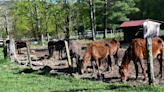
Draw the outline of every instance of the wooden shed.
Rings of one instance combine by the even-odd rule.
[[[155,37],[159,35],[160,28],[160,24],[163,22],[159,21],[150,19],[145,19],[141,20],[127,21],[126,21],[122,23],[119,27],[122,29],[123,29],[124,35],[124,40],[125,42],[129,42],[133,40],[131,39],[140,38],[145,38],[143,39],[147,38],[151,38]]]

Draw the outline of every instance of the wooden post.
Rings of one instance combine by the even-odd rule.
[[[43,33],[41,36],[42,46],[44,46],[44,40]]]
[[[30,69],[32,67],[30,54],[29,45],[27,41],[26,43],[27,51],[29,62],[27,62],[26,65],[29,63]]]
[[[13,62],[15,61],[14,56],[15,53],[16,55],[15,48],[15,43],[14,39],[10,39],[9,42],[9,51],[10,61]]]
[[[146,44],[147,56],[147,61],[148,69],[147,67],[149,80],[149,85],[153,84],[155,79],[154,76],[153,62],[152,49],[152,39],[151,38],[147,38],[146,40]]]
[[[12,62],[16,62],[20,63],[20,62],[17,57],[15,47],[15,40],[13,38],[7,41],[9,42],[6,43],[9,43],[9,47],[8,45],[9,51],[10,61]]]
[[[68,44],[66,40],[64,41],[65,43],[66,51],[68,60],[69,70],[71,76],[72,74],[72,69],[70,56],[68,46]]]

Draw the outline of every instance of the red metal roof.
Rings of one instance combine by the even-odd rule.
[[[145,20],[140,20],[128,21],[123,22],[119,27],[126,27],[139,26],[143,24],[147,19],[143,19]]]

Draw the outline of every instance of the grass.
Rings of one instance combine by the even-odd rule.
[[[107,33],[107,38],[104,39],[103,36],[103,34],[100,34],[96,35],[96,41],[99,41],[110,40],[114,38],[117,39],[121,39],[123,37],[123,33],[119,33],[117,34],[112,34],[114,35],[108,34]],[[92,42],[92,40],[88,40],[82,39],[84,40],[78,40],[78,42],[80,42],[82,44],[86,44]],[[70,38],[78,39],[77,38],[77,36],[70,36]]]
[[[0,92],[66,92],[82,91],[89,92],[111,92],[115,91],[117,92],[121,91],[126,92],[138,92],[142,91],[147,92],[151,91],[158,92],[163,92],[164,90],[164,88],[161,87],[156,85],[152,86],[147,85],[138,87],[132,86],[126,84],[112,83],[106,83],[98,81],[91,81],[83,80],[81,79],[68,76],[65,74],[50,74],[40,70],[34,70],[27,68],[19,68],[17,64],[9,62],[9,59],[3,59],[3,55],[1,51],[0,53]]]
[[[97,34],[96,37],[97,38],[96,41],[100,41],[109,40],[114,38],[119,39],[123,37],[123,33],[120,33],[116,34],[112,34],[114,35],[108,34],[107,33],[107,38],[103,39],[103,34]],[[80,39],[76,40],[82,44],[86,44],[92,42],[92,40],[84,40],[86,39],[78,40]],[[29,46],[33,47],[37,47],[42,46],[42,43],[40,42],[36,44],[32,44]],[[77,36],[70,36],[70,39],[76,39],[79,37]],[[44,44],[46,47],[48,45],[48,41],[45,41]]]
[[[42,46],[42,43],[40,42],[36,44],[30,44],[30,47],[37,47]],[[46,47],[48,45],[48,41],[45,41],[44,44]]]

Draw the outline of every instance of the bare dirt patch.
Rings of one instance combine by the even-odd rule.
[[[64,58],[61,60],[58,59],[58,52],[56,51],[54,52],[54,56],[52,58],[48,59],[48,51],[47,46],[40,46],[42,47],[30,48],[36,53],[31,53],[32,57],[33,57],[33,61],[31,62],[39,62],[43,64],[44,65],[33,65],[32,68],[34,70],[43,70],[50,73],[61,74],[67,74],[69,75],[68,63],[66,58]],[[137,80],[135,80],[135,70],[133,62],[131,62],[129,66],[129,77],[127,81],[127,84],[138,86],[139,85],[144,85],[149,83],[147,82],[145,82],[143,81],[144,77],[139,63],[139,75]],[[119,82],[120,84],[120,76],[118,71],[119,67],[116,65],[115,64],[112,72],[106,72],[108,71],[102,72],[104,75],[104,81],[102,81],[108,83]],[[97,77],[97,73],[94,73],[92,77],[91,75],[93,74],[90,72],[86,73],[83,73],[85,74],[81,75],[77,73],[73,73],[73,75],[75,78],[79,78],[88,80],[93,81],[99,81]],[[162,86],[163,84],[164,86],[164,80],[161,78],[157,76],[159,71],[159,62],[156,60],[154,60],[154,71],[156,80],[155,83]],[[19,54],[18,57],[21,61],[27,61],[28,59],[26,49],[25,47],[23,50],[22,48],[22,54]],[[124,54],[124,50],[127,49],[122,46],[121,51],[120,49],[121,54]],[[82,47],[84,48],[82,53],[84,54],[85,50],[86,47]],[[89,67],[91,67],[91,65],[89,61],[88,66]],[[76,67],[75,60],[74,61],[74,67]],[[145,61],[145,65],[147,68],[146,59]],[[87,69],[91,71],[93,70],[90,68]],[[66,57],[65,53],[64,55],[63,53],[63,57]],[[81,59],[83,56],[82,54]]]

